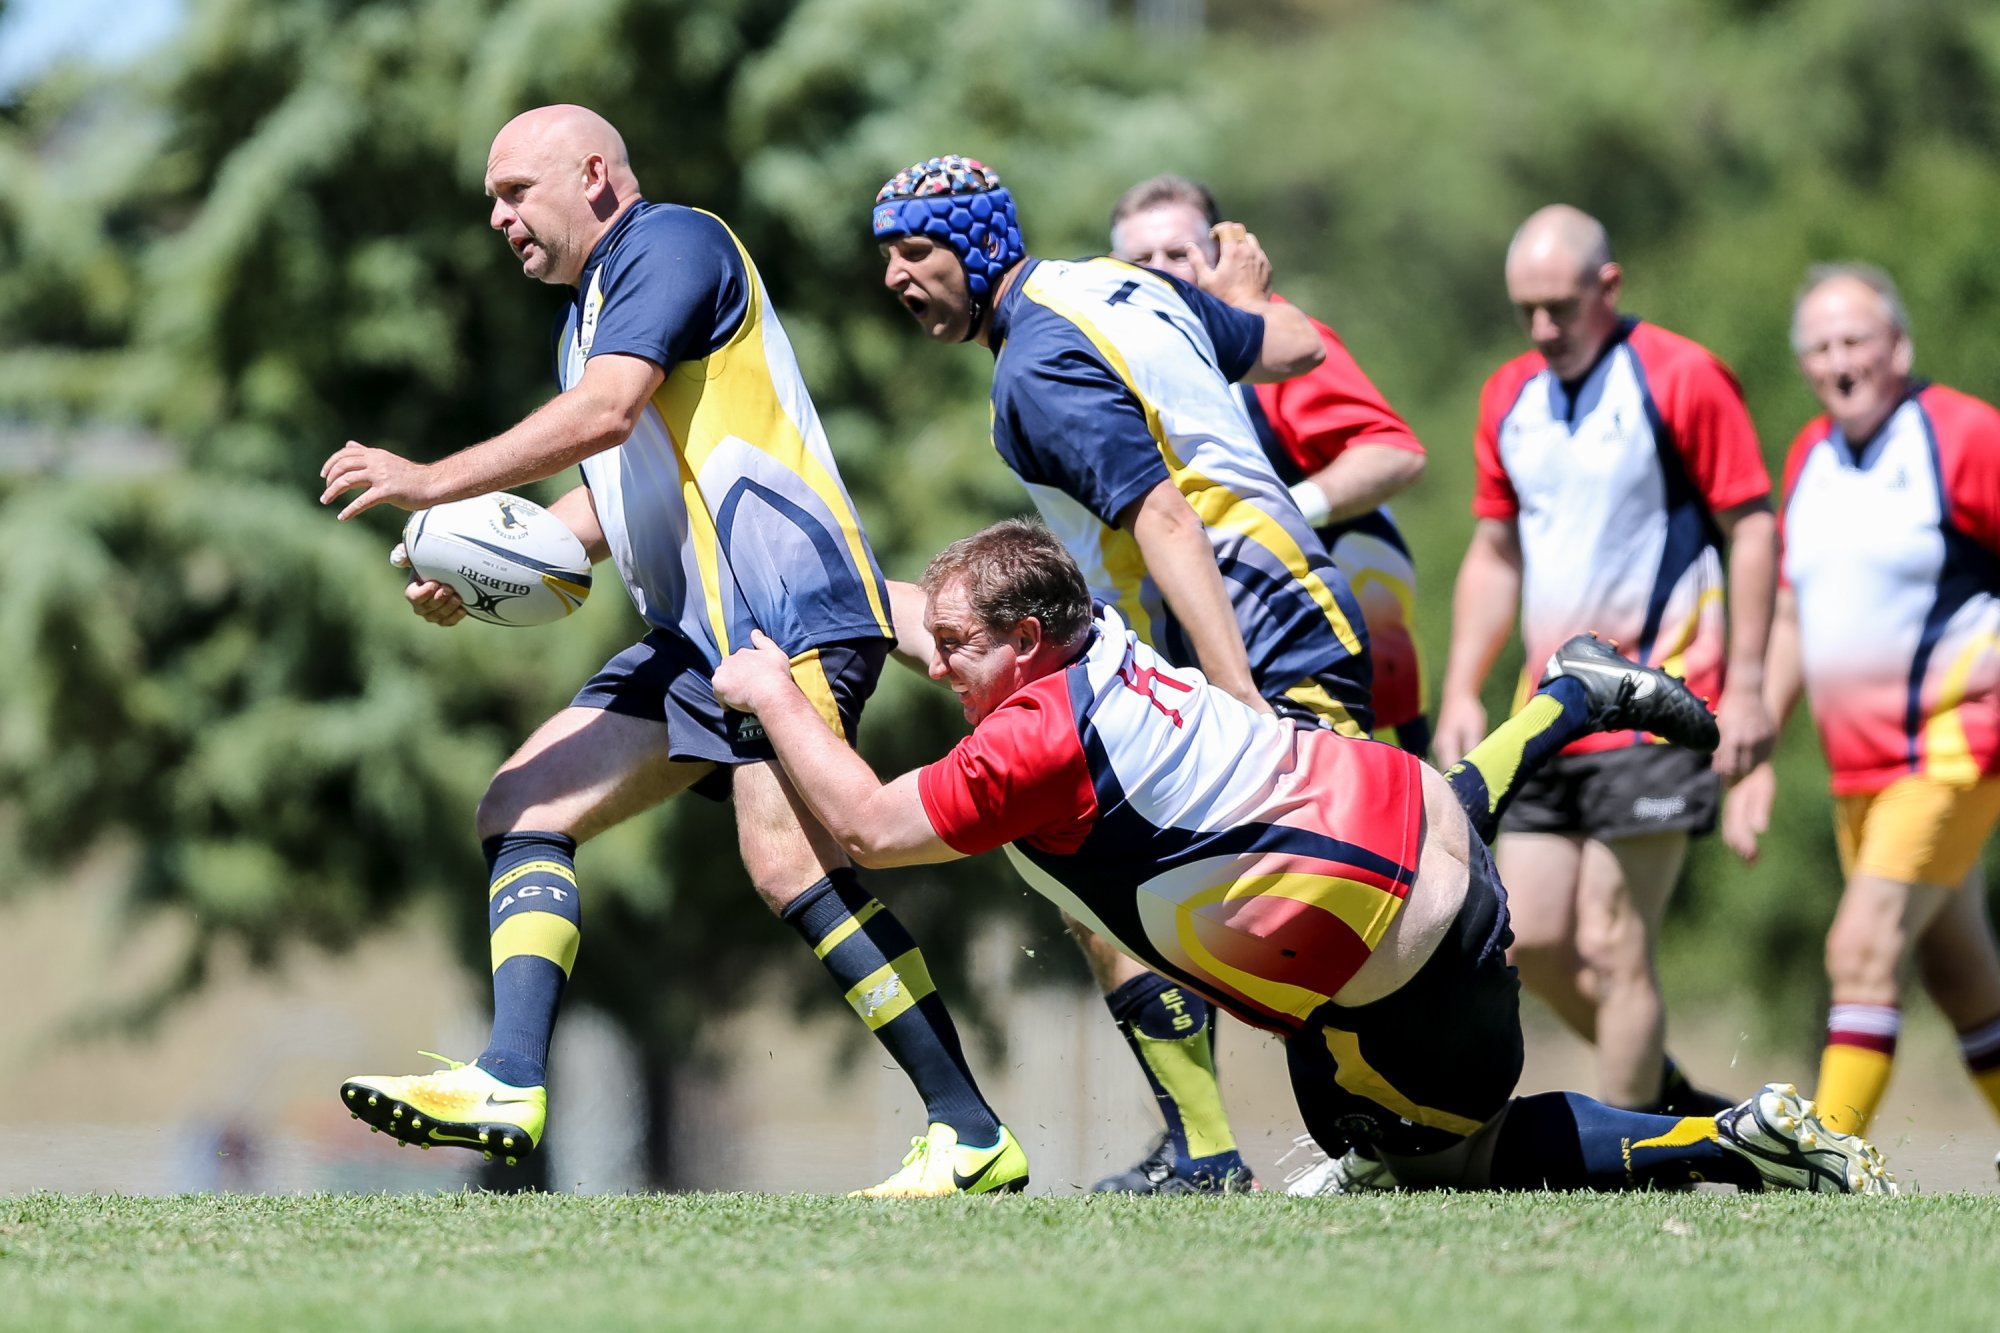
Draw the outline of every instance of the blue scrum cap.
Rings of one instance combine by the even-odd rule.
[[[901,171],[878,191],[872,213],[872,232],[878,241],[919,234],[949,247],[957,254],[968,276],[968,289],[976,305],[983,306],[991,297],[1002,275],[1026,255],[1013,202],[994,171],[975,159],[950,154],[926,160]]]

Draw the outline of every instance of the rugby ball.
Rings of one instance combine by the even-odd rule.
[[[501,626],[534,626],[560,620],[579,608],[589,593],[592,578],[590,562],[580,541],[560,519],[535,503],[509,493],[494,493],[416,511],[404,528],[404,546],[412,570],[419,578],[447,584],[458,593],[471,617]]]

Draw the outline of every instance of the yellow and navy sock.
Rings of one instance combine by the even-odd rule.
[[[1583,684],[1568,677],[1560,677],[1539,689],[1521,710],[1505,721],[1445,773],[1481,840],[1490,842],[1497,833],[1499,822],[1519,783],[1568,744],[1590,733],[1588,697]]]
[[[1960,1051],[1973,1080],[1996,1114],[2000,1116],[2000,1016],[1992,1021],[1958,1036]]]
[[[1900,1010],[1895,1006],[1837,1003],[1831,1007],[1815,1099],[1819,1119],[1829,1128],[1848,1134],[1862,1134],[1881,1101],[1890,1078],[1900,1025]]]
[[[505,1083],[526,1088],[544,1084],[551,1035],[562,995],[580,942],[580,917],[574,861],[576,842],[565,835],[547,832],[513,832],[486,839],[483,846],[489,865],[489,922],[495,1014],[491,1040],[476,1064]]]
[[[852,868],[833,871],[787,906],[781,917],[801,935],[832,976],[846,1000],[911,1080],[925,1103],[928,1120],[953,1126],[963,1144],[980,1148],[999,1142],[1000,1123],[979,1091],[965,1059],[958,1034],[915,941],[889,910],[863,890]]]
[[[1624,1190],[1648,1187],[1677,1188],[1704,1182],[1729,1183],[1756,1189],[1760,1179],[1754,1165],[1722,1146],[1715,1118],[1704,1116],[1676,1118],[1614,1108],[1577,1093],[1558,1092],[1519,1098],[1510,1105],[1498,1136],[1490,1168],[1490,1187],[1509,1190],[1562,1189]]]
[[[1125,982],[1104,998],[1110,1011],[1139,1062],[1160,1107],[1174,1152],[1178,1173],[1206,1184],[1245,1170],[1223,1107],[1215,1071],[1213,1010],[1204,998],[1149,972]]]

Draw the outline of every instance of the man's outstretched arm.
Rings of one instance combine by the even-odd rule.
[[[320,502],[327,505],[349,490],[363,491],[337,514],[342,521],[384,502],[411,511],[515,487],[553,475],[627,439],[665,376],[660,367],[638,356],[607,354],[590,358],[579,382],[502,434],[430,464],[416,463],[392,452],[351,441],[324,461],[320,474],[326,483]]]
[[[854,861],[871,868],[942,862],[962,857],[936,834],[919,796],[916,769],[885,785],[861,756],[833,732],[794,683],[787,654],[760,631],[753,631],[753,647],[738,651],[719,666],[712,681],[716,697],[727,707],[758,716],[787,777],[820,822]]]

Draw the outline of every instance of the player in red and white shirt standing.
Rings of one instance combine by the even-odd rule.
[[[1622,276],[1601,223],[1567,205],[1535,212],[1514,236],[1506,261],[1506,287],[1535,350],[1506,363],[1484,386],[1477,440],[1476,530],[1457,577],[1450,656],[1441,694],[1435,749],[1440,763],[1453,763],[1486,729],[1479,688],[1510,631],[1517,604],[1530,671],[1571,635],[1591,629],[1618,642],[1639,661],[1670,670],[1717,704],[1721,741],[1713,762],[1633,733],[1586,737],[1522,785],[1495,847],[1503,879],[1515,886],[1516,953],[1524,983],[1599,1050],[1600,1095],[1621,1106],[1704,1105],[1664,1054],[1665,1011],[1654,963],[1654,937],[1685,855],[1689,833],[1713,827],[1720,778],[1738,777],[1767,754],[1774,731],[1760,696],[1775,577],[1776,543],[1768,480],[1752,425],[1730,371],[1697,343],[1617,312]],[[1730,596],[1724,611],[1724,551]]]
[[[1967,394],[1912,378],[1913,350],[1902,302],[1889,276],[1870,266],[1846,264],[1814,269],[1795,307],[1791,338],[1802,372],[1825,409],[1793,441],[1785,469],[1784,564],[1766,686],[1768,708],[1781,719],[1806,691],[1830,769],[1845,887],[1825,948],[1833,999],[1816,1100],[1828,1124],[1859,1133],[1887,1088],[1900,1022],[1900,980],[1914,962],[1926,988],[1958,1033],[1962,1055],[1977,1085],[2000,1114],[2000,966],[1979,861],[2000,807],[2000,413]],[[1776,791],[1769,764],[1760,766],[1729,796],[1724,832],[1731,846],[1753,860]]]

